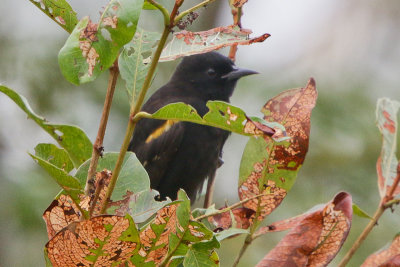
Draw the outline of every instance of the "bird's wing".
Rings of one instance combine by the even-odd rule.
[[[130,150],[136,153],[138,158],[146,169],[151,179],[151,184],[152,188],[156,189],[158,188],[163,177],[167,171],[171,160],[173,159],[180,146],[184,133],[184,126],[182,122],[169,120],[165,121],[146,119],[142,119],[138,124],[130,146]]]

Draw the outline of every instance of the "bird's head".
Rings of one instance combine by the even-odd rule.
[[[184,57],[172,77],[171,82],[182,81],[186,84],[191,84],[191,86],[183,86],[189,90],[196,90],[196,93],[199,94],[207,100],[219,100],[228,101],[233,92],[237,81],[242,77],[253,74],[256,74],[257,72],[250,70],[238,68],[230,59],[216,52],[207,52],[209,53],[200,54]]]

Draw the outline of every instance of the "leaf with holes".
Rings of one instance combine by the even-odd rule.
[[[0,92],[2,92],[14,101],[27,115],[31,119],[41,127],[54,138],[61,147],[65,149],[73,163],[75,167],[78,167],[90,157],[92,152],[92,146],[91,142],[84,132],[79,128],[75,126],[54,124],[50,123],[45,119],[35,114],[24,97],[20,95],[11,89],[7,87],[0,85]]]
[[[163,107],[150,116],[152,119],[173,120],[186,121],[204,125],[212,126],[243,135],[249,136],[262,135],[274,136],[277,128],[280,132],[284,132],[285,130],[282,126],[274,122],[265,122],[263,124],[255,120],[257,119],[247,117],[244,111],[237,107],[221,101],[208,101],[207,104],[209,110],[202,118],[192,106],[182,103],[175,103],[167,105]]]
[[[188,252],[189,248],[200,242],[212,241],[213,233],[202,224],[194,221],[190,219],[190,201],[182,189],[178,194],[178,200],[169,204],[157,212],[156,217],[147,226],[143,228],[140,234],[141,246],[139,253],[131,258],[131,262],[136,266],[142,266],[146,263],[150,263],[155,265],[159,265],[163,262],[168,262],[175,266],[183,262],[185,256]],[[212,254],[214,249],[219,243],[214,241],[203,247],[196,247],[197,251]],[[216,244],[211,247],[210,244]]]
[[[256,211],[256,222],[259,223],[263,218],[269,214],[279,205],[293,185],[296,179],[298,172],[304,161],[308,148],[310,128],[310,120],[311,112],[316,103],[317,93],[314,79],[310,80],[305,88],[288,90],[280,94],[267,102],[262,111],[265,115],[264,120],[271,122],[277,122],[283,125],[290,139],[279,142],[267,137],[261,138],[251,138],[248,142],[243,153],[240,167],[239,184],[239,195],[241,200],[255,196],[264,193],[270,193],[259,198],[246,202],[244,206]]]
[[[361,266],[362,267],[386,266],[388,267],[391,266],[399,266],[400,262],[400,234],[397,234],[388,248],[384,249],[379,250],[381,251],[376,252],[368,257]]]
[[[113,63],[117,57],[120,49],[132,39],[135,33],[137,24],[143,5],[143,0],[111,0],[105,9],[98,24],[93,23],[88,17],[83,18],[76,26],[63,47],[60,51],[58,59],[61,70],[66,79],[72,83],[77,84],[83,83],[95,80],[98,75],[109,68]]]
[[[47,255],[53,266],[118,266],[125,263],[133,254],[136,254],[140,246],[139,235],[134,222],[129,215],[124,217],[107,215],[94,217],[89,220],[71,223],[60,231],[47,243],[45,248]]]
[[[267,33],[255,38],[249,38],[249,34],[253,33],[249,30],[243,29],[236,25],[231,25],[224,27],[220,27],[205,31],[197,32],[183,31],[174,33],[172,40],[168,43],[161,54],[160,61],[170,61],[185,56],[204,53],[223,48],[224,47],[235,45],[248,45],[253,43],[265,41],[270,35]]]
[[[46,223],[49,240],[52,238],[60,231],[71,223],[74,222],[79,221],[81,214],[78,207],[69,195],[63,195],[63,194],[53,201],[43,214],[43,218]]]
[[[257,266],[274,266],[278,267],[282,266],[327,266],[329,262],[333,259],[340,249],[344,242],[350,230],[352,215],[352,198],[348,193],[342,192],[336,195],[333,200],[320,209],[309,214],[300,220],[284,238],[259,262]]]
[[[74,28],[78,22],[76,14],[77,14],[72,8],[67,1],[63,0],[56,0],[58,1],[50,0],[28,0],[36,6],[43,12],[51,18],[58,24],[68,32],[71,33]]]
[[[376,113],[377,121],[377,125],[382,135],[383,142],[380,155],[377,162],[378,183],[380,196],[382,197],[386,195],[387,191],[392,185],[397,175],[397,170],[398,160],[396,157],[398,122],[397,118],[400,106],[400,102],[386,98],[378,99]],[[400,187],[397,187],[394,192],[394,196],[400,193]]]
[[[151,59],[152,54],[155,47],[156,42],[160,39],[160,33],[150,32],[145,31],[142,29],[138,29],[132,41],[125,45],[119,57],[118,64],[121,76],[126,82],[126,88],[131,100],[133,95],[135,95],[141,90],[150,65]]]

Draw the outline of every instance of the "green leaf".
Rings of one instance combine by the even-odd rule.
[[[362,218],[372,219],[370,220],[374,219],[369,215],[356,204],[354,202],[352,206],[353,211],[353,215],[354,214]]]
[[[234,228],[231,228],[227,229],[217,233],[216,236],[217,240],[220,242],[223,240],[236,235],[243,234],[248,234],[249,232],[250,231],[246,229]]]
[[[105,9],[98,24],[92,23],[88,17],[83,18],[76,26],[63,47],[60,51],[58,59],[61,70],[66,79],[72,83],[77,84],[88,82],[95,80],[99,74],[108,69],[116,59],[121,48],[132,39],[135,33],[137,24],[143,4],[143,0],[111,0]]]
[[[75,126],[54,124],[50,123],[45,119],[35,114],[24,97],[20,95],[11,89],[7,87],[0,85],[0,92],[2,92],[12,99],[28,116],[28,117],[34,121],[55,139],[60,146],[64,148],[70,157],[75,167],[78,167],[90,157],[92,152],[92,145],[89,139],[83,131],[79,128]]]
[[[36,6],[47,15],[68,32],[71,33],[74,28],[78,22],[76,14],[77,14],[72,8],[67,1],[63,0],[56,0],[58,1],[50,0],[43,0],[39,1],[35,0],[28,0]]]
[[[119,57],[118,63],[121,76],[126,82],[126,88],[131,100],[132,98],[132,94],[136,95],[140,91],[142,87],[150,65],[151,57],[155,48],[155,44],[160,38],[160,34],[153,32],[147,32],[142,29],[138,29],[132,41],[125,45]]]
[[[378,183],[380,195],[381,197],[385,196],[387,191],[392,185],[397,175],[397,170],[398,160],[396,156],[398,129],[398,115],[400,107],[400,102],[386,98],[378,99],[376,113],[377,121],[377,125],[382,135],[383,142],[380,155],[377,162]],[[400,193],[400,187],[397,187],[394,193],[395,196]]]
[[[168,43],[161,54],[160,61],[167,61],[174,60],[180,57],[203,53],[234,45],[248,45],[255,42],[262,42],[270,36],[268,33],[255,38],[248,38],[252,31],[243,29],[236,25],[230,25],[232,26],[221,27],[199,32],[193,32],[185,31],[174,33],[172,40]]]
[[[169,198],[164,201],[157,201],[153,198],[160,194],[155,190],[149,189],[144,191],[143,191],[133,195],[132,198],[134,200],[129,202],[130,211],[129,212],[137,224],[144,222],[153,215],[160,209],[171,202]]]
[[[35,155],[47,161],[51,164],[63,170],[67,173],[69,173],[74,167],[72,162],[68,154],[65,150],[66,149],[59,148],[53,144],[48,144],[40,143],[42,144],[38,144],[35,148]]]
[[[145,0],[143,4],[143,7],[142,8],[146,10],[155,10],[158,8],[156,7],[146,0]]]
[[[81,190],[82,188],[78,180],[74,177],[69,175],[62,169],[61,169],[47,161],[46,160],[34,155],[30,154],[29,154],[42,168],[46,170],[51,177],[66,191],[70,194],[71,190]]]
[[[216,252],[214,251],[211,252],[202,250],[198,250],[191,248],[190,248],[187,253],[183,262],[183,266],[188,267],[204,267],[219,266],[219,258]]]
[[[136,157],[134,153],[128,152],[124,159],[118,179],[114,190],[112,196],[112,200],[115,201],[122,200],[128,191],[131,192],[140,192],[149,189],[150,185],[149,178],[147,173],[143,167],[140,162]],[[119,153],[113,152],[104,153],[103,157],[99,158],[98,164],[96,169],[98,172],[106,169],[111,171],[114,169]],[[82,187],[84,187],[86,182],[87,175],[90,164],[90,160],[88,160],[79,168],[75,176],[79,181]]]
[[[246,124],[248,123],[252,123],[252,121],[248,119],[244,111],[239,108],[222,101],[208,101],[207,106],[210,110],[202,118],[192,106],[182,103],[173,103],[163,107],[150,116],[152,118],[157,119],[186,121],[215,127],[236,133],[248,136],[253,136],[255,133],[247,131]],[[266,122],[268,127],[275,127],[279,124]]]

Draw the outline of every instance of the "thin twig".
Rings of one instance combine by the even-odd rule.
[[[377,223],[379,219],[387,208],[392,207],[393,204],[398,203],[398,201],[393,201],[393,195],[399,184],[400,180],[400,160],[397,166],[397,175],[392,185],[387,192],[385,196],[383,196],[380,203],[378,208],[375,213],[372,219],[368,224],[360,235],[354,243],[350,250],[346,254],[337,267],[344,267],[350,260],[354,254],[361,245],[373,228]]]
[[[110,70],[109,80],[106,95],[99,127],[96,139],[93,145],[92,155],[87,177],[85,188],[85,195],[87,196],[95,191],[94,184],[95,175],[99,157],[101,156],[103,148],[103,142],[108,120],[109,114],[116,85],[119,73],[118,65],[118,61],[116,60]]]
[[[271,193],[267,192],[269,193],[264,193],[253,196],[240,201],[232,205],[220,210],[207,214],[202,215],[195,218],[194,220],[197,221],[201,220],[205,218],[213,216],[224,213],[233,209],[247,202],[257,198],[271,194]]]
[[[382,215],[384,213],[385,209],[381,204],[378,209],[376,211],[374,215],[372,220],[370,221],[361,234],[353,244],[351,248],[346,254],[339,264],[338,267],[345,267],[358,248],[359,248],[362,243],[366,238],[373,228],[377,223],[377,222]]]
[[[233,18],[233,23],[241,28],[241,18],[243,13],[242,12],[242,7],[235,7],[232,2],[232,0],[230,0],[231,11]],[[229,55],[229,57],[234,63],[236,58],[236,53],[238,49],[238,45],[232,45],[230,48]]]
[[[211,3],[215,1],[216,0],[206,0],[202,2],[180,13],[174,20],[174,25],[177,25],[182,18],[194,11],[202,7],[204,7]]]
[[[240,251],[239,252],[239,253],[232,266],[233,267],[237,266],[241,258],[244,254],[250,244],[252,243],[253,239],[252,235],[248,235],[246,238],[244,243]]]
[[[213,193],[215,185],[216,169],[211,176],[209,178],[207,182],[207,188],[205,197],[203,206],[204,208],[208,208],[211,205],[213,197]]]

